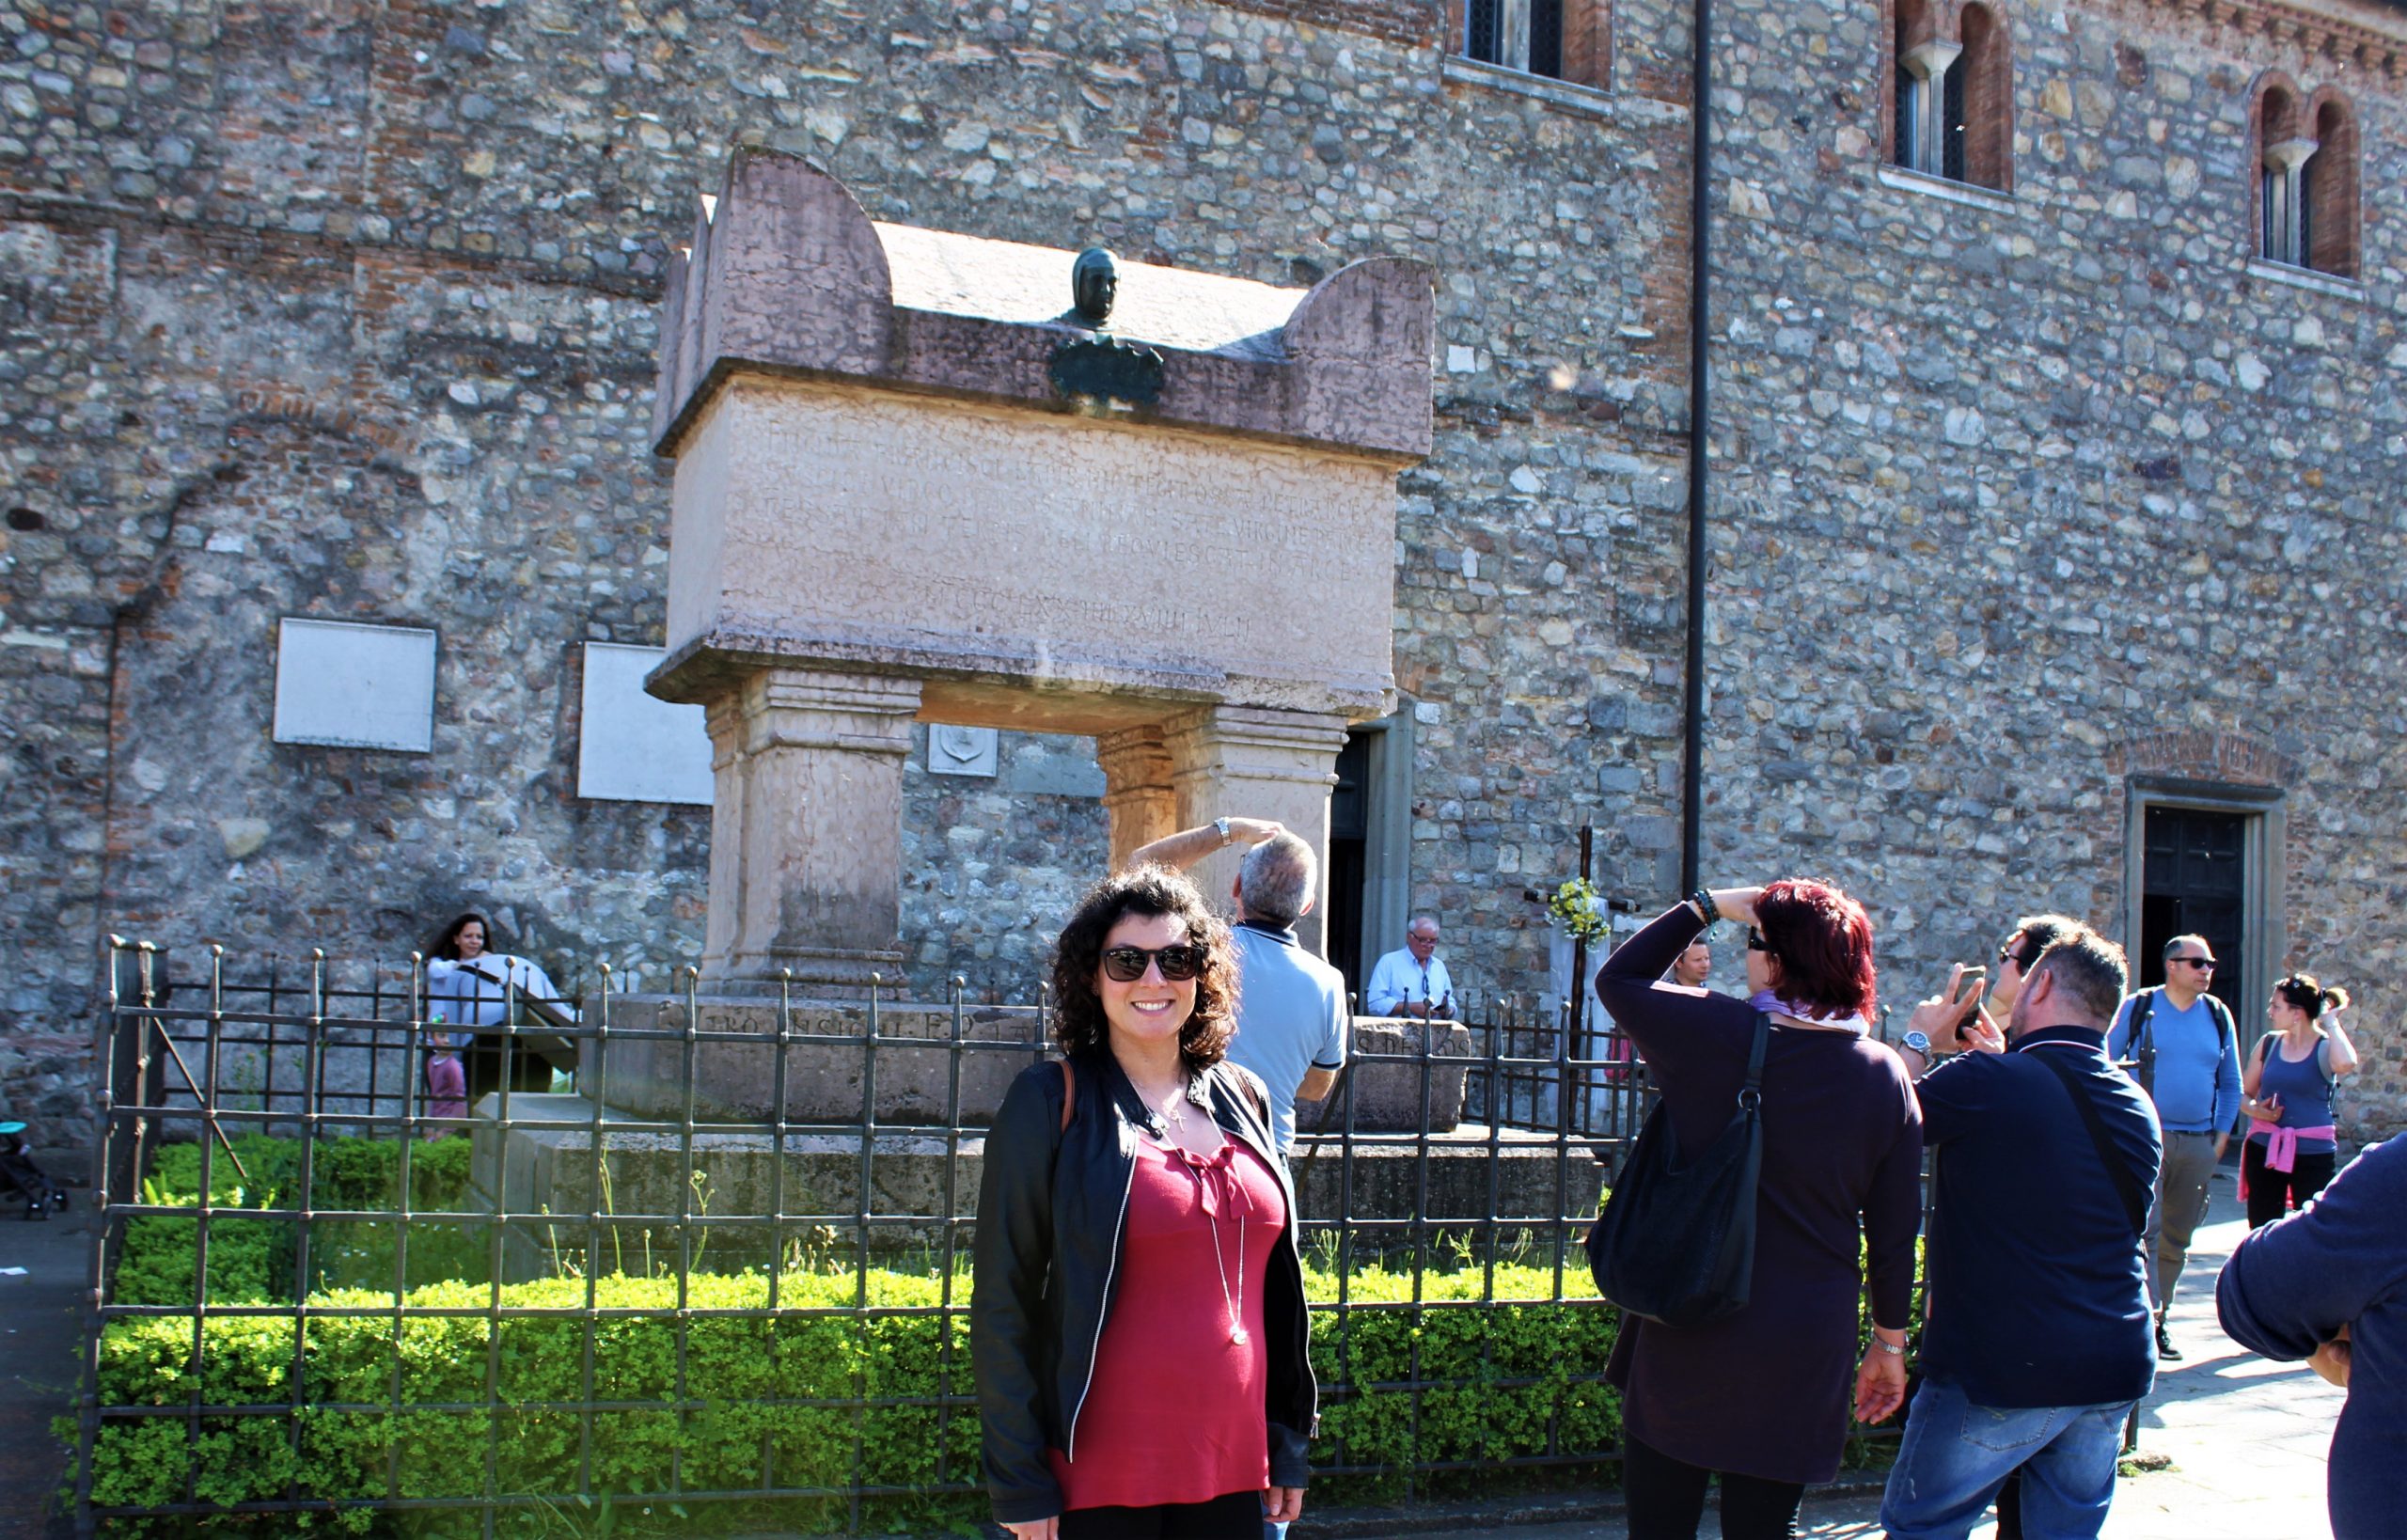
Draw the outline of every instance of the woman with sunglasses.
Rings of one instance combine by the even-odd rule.
[[[1848,1436],[1851,1371],[1854,1412],[1866,1422],[1886,1420],[1903,1403],[1905,1345],[1920,1216],[1921,1115],[1901,1061],[1869,1035],[1876,993],[1871,928],[1862,905],[1840,890],[1817,882],[1786,880],[1757,888],[1698,892],[1663,914],[1613,952],[1596,979],[1598,1000],[1644,1055],[1684,1156],[1699,1156],[1733,1118],[1760,1013],[1770,1023],[1761,1083],[1762,1146],[1750,1304],[1731,1316],[1689,1329],[1627,1317],[1606,1371],[1624,1394],[1624,1482],[1632,1540],[1684,1540],[1697,1533],[1709,1476],[1720,1473],[1722,1533],[1733,1540],[1791,1535],[1804,1485],[1833,1480]],[[1746,926],[1748,999],[1659,982],[1675,958],[1716,918]],[[1874,1339],[1857,1359],[1859,1301],[1869,1295]]]
[[[1222,1058],[1233,1030],[1237,976],[1229,935],[1185,877],[1152,865],[1116,873],[1089,889],[1060,936],[1054,960],[1055,1039],[1063,1058],[1023,1070],[1009,1090],[985,1144],[974,1256],[972,1351],[981,1405],[984,1470],[998,1521],[1017,1540],[1181,1536],[1260,1540],[1266,1521],[1287,1522],[1299,1514],[1317,1392],[1307,1358],[1307,1312],[1293,1224],[1294,1194],[1277,1150],[1262,1082]]]
[[[2357,1070],[2360,1059],[2336,1017],[2350,1004],[2346,991],[2295,972],[2277,982],[2267,1008],[2273,1030],[2261,1037],[2242,1076],[2242,1111],[2252,1120],[2242,1153],[2240,1189],[2252,1231],[2279,1218],[2292,1206],[2303,1207],[2332,1179],[2336,1164],[2336,1136],[2332,1099],[2336,1080]]]

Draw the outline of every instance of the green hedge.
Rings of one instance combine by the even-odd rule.
[[[952,1280],[953,1313],[690,1317],[685,1326],[685,1386],[700,1408],[597,1412],[590,1443],[575,1410],[528,1409],[526,1403],[581,1400],[586,1325],[581,1319],[447,1317],[207,1318],[200,1375],[194,1376],[191,1317],[114,1319],[101,1344],[102,1406],[288,1405],[298,1341],[307,1393],[299,1414],[204,1420],[194,1445],[182,1417],[104,1422],[94,1458],[94,1503],[146,1507],[183,1501],[187,1469],[208,1502],[316,1498],[427,1498],[543,1493],[542,1503],[503,1516],[504,1532],[528,1535],[842,1528],[843,1501],[673,1503],[663,1498],[578,1499],[581,1457],[593,1493],[656,1494],[680,1489],[848,1485],[861,1484],[921,1488],[978,1481],[976,1418],[964,1408],[764,1406],[763,1400],[934,1397],[949,1370],[952,1392],[969,1393],[966,1272]],[[1609,1480],[1620,1429],[1618,1395],[1599,1381],[1616,1320],[1573,1258],[1557,1302],[1552,1266],[1502,1261],[1489,1272],[1456,1256],[1447,1271],[1412,1273],[1357,1263],[1344,1292],[1352,1309],[1315,1312],[1314,1359],[1324,1391],[1316,1466],[1379,1467],[1377,1473],[1315,1480],[1317,1501],[1401,1496],[1408,1470],[1422,1494],[1522,1488],[1557,1479]],[[593,1281],[600,1307],[651,1312],[593,1323],[595,1400],[668,1403],[678,1391],[675,1280],[611,1275]],[[290,1224],[215,1218],[211,1225],[212,1302],[291,1299]],[[192,1223],[160,1217],[130,1226],[116,1298],[174,1304],[192,1298]],[[397,1190],[392,1146],[339,1139],[320,1146],[315,1204],[381,1207]],[[451,1512],[219,1516],[197,1526],[441,1535],[474,1532],[477,1520]],[[872,1528],[969,1530],[986,1510],[983,1496],[967,1492],[871,1501]],[[294,1169],[270,1139],[241,1140],[260,1192],[237,1195],[221,1158],[213,1181],[220,1203],[289,1202]],[[860,1287],[853,1271],[803,1268],[779,1277],[780,1307],[851,1311]],[[944,1292],[933,1268],[871,1269],[866,1302],[873,1309],[936,1307]],[[420,1206],[456,1205],[466,1141],[450,1140],[413,1153]],[[702,1311],[766,1306],[768,1278],[754,1272],[692,1276],[689,1304]],[[390,1256],[362,1287],[335,1284],[314,1265],[309,1307],[392,1310]],[[568,1276],[502,1287],[504,1308],[583,1307],[587,1281]],[[190,1146],[162,1151],[149,1192],[153,1202],[192,1202],[198,1168]],[[408,1288],[405,1308],[485,1307],[495,1296],[487,1282],[451,1278]],[[1323,1256],[1306,1269],[1315,1303],[1333,1304],[1340,1281]],[[1561,1474],[1498,1463],[1551,1452],[1584,1458]],[[497,1413],[483,1411],[489,1348],[497,1354]],[[325,1404],[395,1405],[401,1409],[333,1413]],[[1435,1476],[1424,1468],[1456,1461],[1477,1469]],[[448,1401],[479,1405],[462,1413],[419,1409]],[[312,1256],[333,1245],[315,1222]],[[1422,1390],[1376,1389],[1418,1377]]]
[[[494,1491],[572,1494],[579,1489],[580,1416],[573,1410],[522,1409],[520,1403],[580,1400],[585,1323],[570,1318],[380,1317],[209,1318],[197,1380],[188,1317],[118,1319],[102,1338],[102,1399],[113,1406],[228,1405],[289,1403],[298,1339],[309,1403],[392,1403],[397,1366],[403,1410],[343,1413],[304,1407],[290,1434],[283,1417],[208,1420],[191,1461],[202,1498],[221,1503],[283,1497],[289,1482],[314,1498],[385,1497],[389,1470],[404,1498],[474,1497],[486,1492],[489,1434],[498,1433]],[[1547,1451],[1551,1428],[1564,1451],[1608,1455],[1619,1431],[1613,1393],[1591,1381],[1611,1344],[1611,1313],[1598,1300],[1480,1304],[1481,1273],[1424,1276],[1424,1309],[1348,1312],[1342,1330],[1316,1322],[1315,1366],[1331,1387],[1317,1459],[1403,1467],[1429,1461],[1493,1461]],[[851,1408],[763,1406],[763,1399],[877,1399],[936,1395],[949,1328],[953,1391],[969,1391],[967,1314],[694,1317],[686,1325],[685,1384],[703,1409],[596,1413],[590,1447],[591,1491],[666,1491],[674,1457],[684,1488],[851,1485],[856,1418]],[[676,1396],[675,1281],[610,1276],[593,1283],[600,1306],[657,1312],[594,1323],[594,1399],[665,1402]],[[908,1406],[872,1407],[858,1417],[863,1484],[919,1486],[977,1479],[975,1415]],[[96,1453],[94,1502],[141,1507],[181,1501],[187,1456],[183,1419],[107,1422]],[[765,1276],[694,1276],[688,1300],[697,1311],[764,1306]],[[780,1304],[794,1310],[853,1305],[856,1278],[795,1272],[780,1279]],[[879,1269],[869,1274],[872,1307],[938,1305],[940,1279]],[[505,1307],[583,1306],[585,1281],[558,1278],[503,1288]],[[973,1496],[884,1504],[887,1518],[920,1523],[971,1519],[984,1505]],[[1358,1270],[1348,1291],[1355,1304],[1410,1299],[1410,1275]],[[484,1400],[489,1328],[498,1345],[498,1413],[414,1410],[414,1404]],[[487,1286],[448,1282],[410,1291],[407,1307],[485,1306]],[[1342,1362],[1356,1384],[1408,1379],[1416,1344],[1424,1389],[1417,1411],[1404,1390],[1346,1394],[1336,1382]],[[1552,1283],[1550,1269],[1499,1266],[1497,1294],[1542,1295]],[[390,1309],[390,1291],[343,1290],[311,1296],[312,1308]],[[1316,1299],[1334,1297],[1335,1279],[1316,1268],[1307,1281]],[[364,1533],[371,1519],[355,1511],[336,1520]],[[968,1278],[954,1279],[953,1302],[967,1304]],[[1396,1485],[1355,1482],[1358,1496]]]

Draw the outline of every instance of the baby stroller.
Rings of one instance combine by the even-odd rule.
[[[0,1196],[21,1197],[26,1205],[25,1219],[32,1220],[47,1219],[53,1211],[63,1212],[68,1206],[68,1195],[31,1159],[24,1133],[26,1125],[21,1121],[0,1121]]]

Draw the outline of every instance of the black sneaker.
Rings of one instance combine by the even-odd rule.
[[[2156,1328],[2156,1344],[2160,1359],[2167,1361],[2181,1361],[2184,1356],[2173,1343],[2166,1325],[2161,1321]]]

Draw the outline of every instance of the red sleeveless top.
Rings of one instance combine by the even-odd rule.
[[[1074,1450],[1047,1452],[1067,1509],[1197,1502],[1267,1486],[1266,1376],[1263,1290],[1270,1250],[1288,1220],[1279,1183],[1259,1155],[1233,1137],[1211,1157],[1141,1141],[1128,1200],[1122,1256],[1087,1394],[1069,1437]]]

